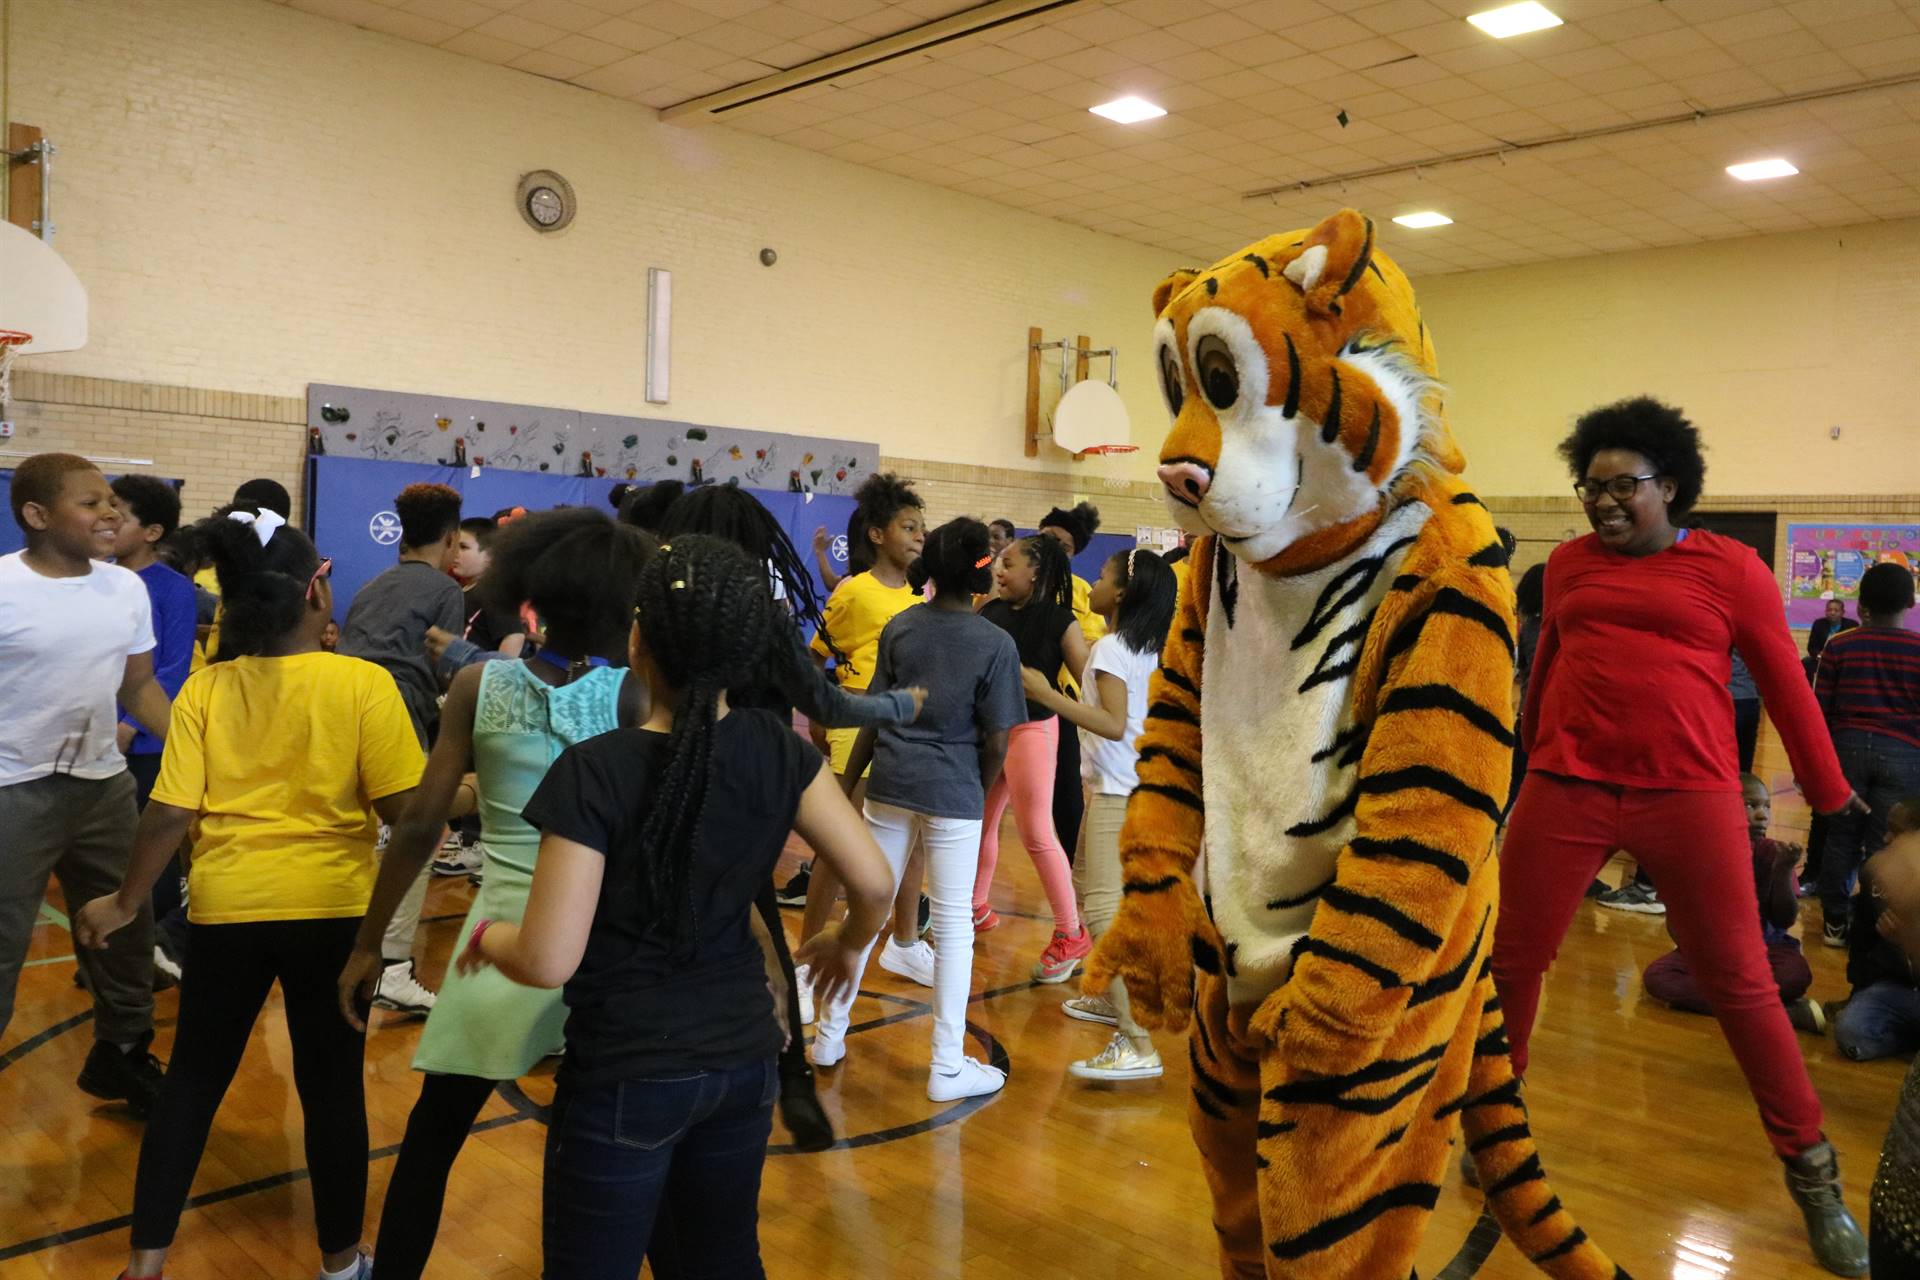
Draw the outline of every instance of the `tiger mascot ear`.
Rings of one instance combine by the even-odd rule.
[[[1158,285],[1153,294],[1153,312],[1156,319],[1164,312],[1170,300],[1198,278],[1201,273],[1198,269],[1183,268],[1173,272]]]
[[[1373,221],[1349,207],[1329,216],[1309,232],[1298,255],[1284,266],[1283,275],[1301,289],[1310,312],[1339,316],[1342,310],[1341,299],[1352,290],[1371,263],[1374,241]]]

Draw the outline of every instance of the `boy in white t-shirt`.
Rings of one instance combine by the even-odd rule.
[[[12,514],[26,536],[26,550],[0,558],[0,724],[0,828],[6,847],[0,862],[0,1032],[10,1020],[16,988],[50,876],[58,875],[67,902],[75,906],[115,890],[126,870],[137,818],[134,783],[116,740],[120,706],[158,739],[168,731],[169,701],[153,674],[154,639],[148,594],[137,574],[92,559],[111,552],[121,521],[112,490],[98,468],[74,454],[46,453],[27,459],[15,472],[11,489]],[[143,906],[141,916],[101,951],[78,949],[77,961],[94,1001],[95,1043],[78,1080],[81,1089],[97,1097],[125,1100],[134,1116],[144,1119],[157,1093],[163,1069],[148,1051],[153,1035],[151,911]]]

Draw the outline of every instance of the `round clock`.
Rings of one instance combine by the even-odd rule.
[[[568,225],[576,214],[577,202],[571,185],[557,173],[549,170],[537,170],[523,176],[519,184],[516,203],[522,216],[536,231],[547,232],[556,231]]]

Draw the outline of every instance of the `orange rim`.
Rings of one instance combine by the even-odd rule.
[[[28,332],[6,329],[0,329],[0,347],[9,346],[23,345],[32,341],[32,334]]]

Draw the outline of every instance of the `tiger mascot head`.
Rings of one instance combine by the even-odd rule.
[[[1424,466],[1458,473],[1464,461],[1440,410],[1433,348],[1405,274],[1376,247],[1372,220],[1345,208],[1309,230],[1270,236],[1202,271],[1176,271],[1155,290],[1157,365],[1173,424],[1163,444],[1159,472],[1174,519],[1191,534],[1212,534],[1239,559],[1266,573],[1281,575],[1313,570],[1340,559],[1374,531],[1396,491],[1410,486]]]

